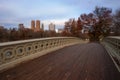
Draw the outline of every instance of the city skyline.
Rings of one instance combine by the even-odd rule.
[[[111,1],[111,0],[79,0],[43,0],[19,0],[21,1],[13,0],[0,0],[0,25],[4,26],[8,28],[9,27],[17,27],[19,23],[24,23],[25,27],[31,28],[30,27],[30,21],[33,20],[37,20],[35,19],[41,20],[41,23],[44,23],[45,27],[46,30],[48,26],[51,22],[55,24],[56,26],[56,28],[62,28],[64,24],[64,22],[68,20],[70,18],[75,18],[79,17],[80,14],[85,13],[89,13],[93,11],[95,7],[96,6],[100,6],[112,8],[113,12],[117,9],[120,8],[120,4],[119,6],[120,1],[118,0]]]

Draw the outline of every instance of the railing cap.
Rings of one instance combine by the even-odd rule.
[[[16,41],[6,42],[0,43],[0,47],[3,46],[7,46],[5,45],[9,46],[7,45],[12,45],[24,43],[37,41],[44,40],[54,39],[67,38],[76,38],[74,37],[49,37],[47,38],[40,38],[34,39],[22,40]]]
[[[119,39],[120,41],[120,36],[109,36],[106,38],[110,38]]]

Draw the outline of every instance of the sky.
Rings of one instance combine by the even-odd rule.
[[[42,24],[43,22],[45,26],[45,29],[48,29],[48,24],[52,23],[51,22],[55,24],[57,29],[59,28],[63,28],[64,24],[64,22],[70,19],[71,18],[76,18],[80,16],[80,14],[84,13],[88,13],[92,12],[95,8],[96,6],[112,8],[113,12],[118,9],[120,9],[120,0],[0,0],[0,26],[3,26],[7,28],[14,27],[18,27],[18,24],[22,23],[26,26],[24,27],[30,28],[31,22],[31,20],[40,20]]]

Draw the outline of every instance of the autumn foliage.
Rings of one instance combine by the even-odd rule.
[[[85,34],[87,34],[89,38],[90,41],[97,41],[101,40],[99,39],[108,35],[110,31],[110,27],[112,24],[112,14],[111,16],[112,10],[110,8],[100,7],[96,7],[94,11],[92,13],[86,14],[81,14],[79,18],[78,16],[78,20],[75,21],[75,19],[71,19],[67,22],[65,24],[65,31],[72,34],[74,36],[83,38],[83,35],[85,38]]]

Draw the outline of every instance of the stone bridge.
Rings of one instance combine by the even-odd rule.
[[[94,42],[90,43],[87,41],[82,40],[78,38],[72,37],[51,37],[53,38],[48,38],[34,39],[28,40],[18,41],[3,43],[0,44],[0,80],[120,80],[120,37],[110,37],[104,38],[101,42],[101,43]]]

